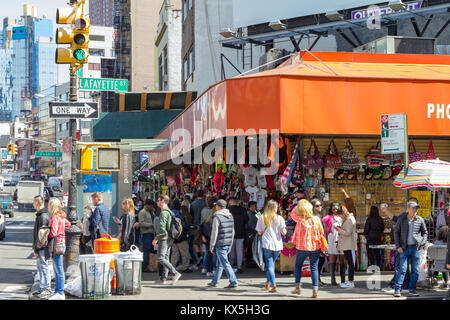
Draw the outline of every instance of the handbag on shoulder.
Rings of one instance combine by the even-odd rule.
[[[64,242],[62,241],[59,242],[57,241],[55,246],[54,255],[61,255],[65,254],[65,249]]]

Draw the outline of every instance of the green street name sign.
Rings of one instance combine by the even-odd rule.
[[[115,91],[128,92],[128,80],[124,79],[114,79],[84,78],[79,78],[79,90],[84,91]]]
[[[62,158],[62,152],[54,152],[40,151],[36,151],[35,153],[35,157],[43,157],[58,158]]]

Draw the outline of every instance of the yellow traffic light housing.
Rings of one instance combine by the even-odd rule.
[[[12,155],[13,153],[13,147],[11,146],[14,146],[10,143],[8,143],[7,146],[7,153],[8,155]]]
[[[55,54],[55,64],[71,64],[71,73],[73,74],[80,69],[83,65],[87,63],[89,55],[88,53],[89,35],[90,23],[89,19],[84,17],[84,4],[85,0],[78,2],[70,2],[71,8],[57,8],[56,22],[59,24],[72,24],[72,27],[65,27],[57,28],[56,33],[56,43],[61,44],[71,44],[71,47],[57,48]]]
[[[17,145],[16,144],[12,144],[12,153],[13,155],[17,155],[18,151]]]
[[[93,165],[93,151],[89,146],[83,147],[85,148],[80,149],[80,162],[79,169],[81,170],[88,171],[92,171]]]

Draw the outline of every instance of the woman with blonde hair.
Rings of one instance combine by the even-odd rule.
[[[120,247],[120,251],[124,252],[128,251],[135,241],[135,230],[134,226],[135,222],[135,217],[134,203],[131,198],[125,198],[122,202],[122,207],[123,213],[120,218],[114,217],[113,219],[119,226],[120,231],[119,233]]]
[[[47,298],[50,300],[65,300],[64,287],[65,281],[65,277],[63,265],[63,257],[66,248],[65,239],[65,230],[71,227],[71,223],[66,218],[66,213],[62,210],[63,206],[58,198],[50,198],[48,205],[48,209],[50,214],[50,220],[49,225],[50,229],[49,238],[50,255],[52,256],[54,273],[55,275],[55,292]]]
[[[344,219],[342,226],[337,228],[337,231],[339,235],[337,249],[344,252],[345,259],[349,267],[348,277],[349,281],[345,281],[345,264],[343,267],[341,264],[341,276],[345,282],[340,284],[340,288],[353,288],[355,287],[353,282],[354,278],[355,266],[354,258],[354,253],[357,249],[357,240],[356,225],[356,221],[353,214],[347,209],[345,205],[341,204],[339,211],[343,213]]]
[[[301,284],[302,268],[304,260],[309,257],[312,281],[313,285],[313,293],[312,298],[317,298],[319,289],[318,272],[318,263],[321,251],[320,246],[320,240],[324,233],[321,221],[318,217],[313,215],[313,206],[307,199],[301,199],[295,208],[291,211],[290,216],[297,224],[291,241],[296,247],[297,251],[296,255],[295,272],[294,271],[295,277],[296,289],[291,293],[301,295]]]
[[[255,229],[261,237],[261,244],[266,268],[267,278],[265,286],[265,289],[272,293],[277,292],[275,277],[275,262],[283,248],[283,244],[281,236],[287,233],[285,221],[281,216],[277,214],[278,210],[278,203],[273,200],[269,200],[266,205],[262,214],[258,220]]]

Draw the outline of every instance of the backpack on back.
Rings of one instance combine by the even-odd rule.
[[[183,228],[181,219],[175,216],[172,211],[169,211],[172,217],[172,218],[168,234],[169,237],[174,240],[178,239],[181,235],[183,231]]]

